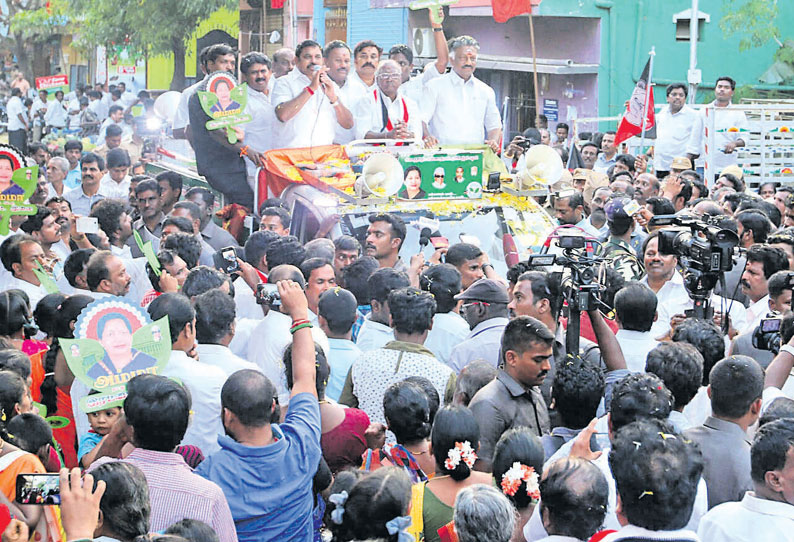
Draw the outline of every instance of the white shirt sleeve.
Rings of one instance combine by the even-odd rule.
[[[287,79],[288,75],[277,79],[272,92],[271,98],[271,102],[276,109],[280,104],[293,99],[294,98],[292,90]]]
[[[686,151],[688,154],[699,155],[702,153],[703,139],[703,117],[702,113],[695,118],[690,137],[687,146]]]
[[[421,104],[421,116],[423,121],[430,124],[431,117],[432,118],[436,108],[437,94],[439,85],[435,82],[435,84],[430,84],[426,85],[423,100]]]
[[[486,132],[495,129],[502,129],[502,122],[499,110],[496,105],[494,91],[488,86],[488,94],[485,118],[485,126]]]

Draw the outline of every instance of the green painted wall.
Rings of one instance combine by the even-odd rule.
[[[202,22],[192,36],[189,42],[186,57],[186,77],[196,77],[196,40],[210,31],[216,29],[225,31],[235,38],[239,33],[239,11],[233,10],[220,9],[212,14],[209,18]],[[173,55],[150,57],[147,63],[147,88],[152,89],[168,89],[172,79],[174,67],[173,62]]]
[[[665,103],[665,86],[672,82],[685,82],[689,63],[689,41],[676,41],[673,15],[691,7],[691,0],[545,0],[539,7],[537,14],[572,17],[599,17],[601,21],[601,62],[599,72],[599,116],[613,116],[621,112],[644,66],[651,47],[656,46],[654,70],[655,94],[656,104]],[[698,67],[702,72],[702,81],[696,101],[702,102],[712,98],[716,76],[727,75],[733,77],[739,86],[752,85],[762,88],[779,88],[786,91],[786,87],[766,87],[758,82],[758,77],[772,64],[777,45],[773,40],[761,47],[739,52],[740,35],[725,37],[719,25],[727,3],[722,0],[699,0],[699,10],[710,15],[710,22],[702,25],[702,32],[698,45]],[[794,38],[794,31],[785,32],[794,27],[794,1],[779,2],[779,16],[776,24],[784,33],[781,39]]]

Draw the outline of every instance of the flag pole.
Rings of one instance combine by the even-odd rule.
[[[652,46],[650,53],[650,62],[648,76],[648,81],[646,81],[646,93],[644,106],[643,110],[641,139],[640,148],[640,153],[644,153],[646,127],[650,93],[653,92],[652,85],[653,67],[655,54],[655,46]]]
[[[531,49],[533,65],[533,82],[535,102],[536,112],[535,124],[537,124],[537,120],[542,112],[540,105],[538,82],[538,77],[536,57],[536,52],[533,20],[532,7],[532,0],[527,0],[529,4],[529,24],[531,45]]]

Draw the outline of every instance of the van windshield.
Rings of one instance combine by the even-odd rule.
[[[507,207],[493,206],[466,213],[435,217],[431,211],[420,209],[413,212],[392,212],[405,221],[407,228],[406,238],[400,251],[401,258],[408,264],[412,255],[417,254],[420,250],[419,240],[422,229],[428,226],[433,237],[438,236],[444,237],[452,244],[467,242],[477,244],[482,251],[486,253],[497,273],[504,277],[507,271],[504,254],[504,234],[512,235],[521,260],[525,261],[531,252],[538,251],[552,227],[548,216],[541,212],[522,211]],[[365,246],[366,231],[369,225],[368,217],[371,213],[350,213],[343,215],[340,225],[343,233],[354,236]],[[429,244],[421,250],[427,260],[434,252],[433,246]]]

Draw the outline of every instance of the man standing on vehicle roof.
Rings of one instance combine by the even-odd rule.
[[[430,133],[442,144],[486,143],[494,152],[498,152],[502,131],[502,121],[496,104],[494,90],[474,76],[479,48],[478,42],[470,36],[461,36],[451,40],[450,47],[452,54],[452,71],[426,83],[426,95],[421,104],[424,118],[428,124]]]
[[[297,60],[296,69],[276,81],[271,101],[275,106],[275,114],[279,122],[279,136],[274,148],[285,148],[308,147],[332,144],[337,124],[346,129],[353,128],[353,116],[339,97],[338,86],[327,74],[328,68],[324,66],[323,51],[317,41],[305,40],[298,47],[296,51]]]
[[[408,265],[399,257],[399,251],[405,239],[406,233],[406,226],[401,218],[390,213],[381,213],[368,216],[370,224],[367,230],[365,246],[365,255],[374,257],[378,262],[380,268],[391,267],[398,271],[405,272],[409,271]]]

